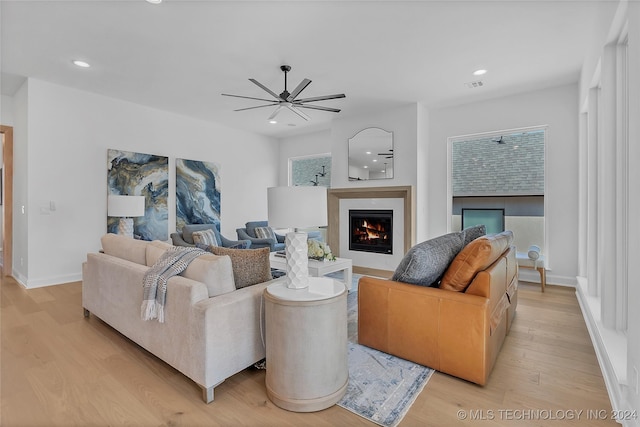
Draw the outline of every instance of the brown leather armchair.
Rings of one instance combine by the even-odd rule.
[[[358,337],[359,343],[454,376],[482,385],[486,383],[514,316],[517,302],[517,264],[515,258],[515,247],[510,246],[484,270],[478,272],[464,292],[458,292],[437,288],[420,286],[364,276],[360,279],[358,291]]]

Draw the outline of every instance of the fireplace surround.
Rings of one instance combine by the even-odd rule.
[[[402,238],[398,253],[401,255],[407,252],[415,243],[415,198],[413,186],[391,186],[389,187],[334,188],[329,189],[327,198],[329,222],[327,237],[327,241],[336,256],[340,256],[340,233],[348,231],[348,225],[346,221],[341,224],[340,217],[340,200],[359,199],[402,199],[403,213],[394,218],[394,222],[403,224]],[[380,269],[359,265],[354,261],[353,272],[361,274],[368,274],[380,277],[390,277],[393,273],[390,267]]]

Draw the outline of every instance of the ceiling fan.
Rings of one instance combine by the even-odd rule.
[[[314,105],[307,105],[307,103],[341,98],[345,98],[345,94],[339,94],[297,99],[298,95],[311,83],[311,80],[305,78],[290,94],[287,89],[287,74],[292,68],[287,65],[283,65],[279,68],[284,72],[284,91],[278,95],[274,92],[256,80],[251,78],[248,80],[256,85],[271,95],[274,99],[268,99],[228,94],[223,93],[222,96],[228,96],[269,102],[266,104],[233,110],[240,111],[272,106],[278,106],[269,117],[268,120],[273,120],[282,109],[288,109],[305,120],[310,120],[310,117],[298,109],[303,108],[333,112],[337,113],[341,111],[340,109],[326,107]]]

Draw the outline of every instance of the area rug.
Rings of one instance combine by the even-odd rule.
[[[352,288],[348,295],[348,349],[349,383],[345,396],[337,404],[342,407],[381,426],[388,427],[396,427],[406,414],[416,398],[425,386],[433,373],[431,369],[379,351],[357,344],[357,283],[361,275],[354,275]]]

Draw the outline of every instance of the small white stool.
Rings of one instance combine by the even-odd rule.
[[[544,292],[546,284],[546,261],[544,256],[542,255],[536,260],[532,260],[529,258],[527,253],[517,252],[516,255],[516,261],[519,267],[520,268],[524,268],[536,270],[540,273],[541,287],[541,291]]]

